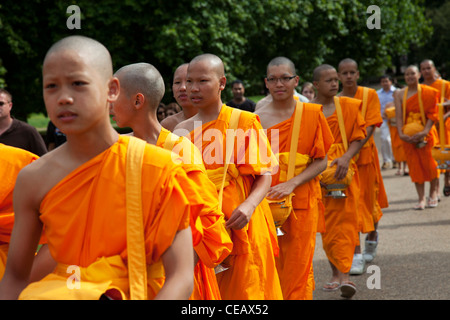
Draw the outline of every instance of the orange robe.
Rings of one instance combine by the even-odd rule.
[[[359,157],[357,161],[358,171],[361,187],[360,191],[359,210],[361,220],[360,231],[365,233],[375,230],[374,225],[381,219],[382,215],[381,208],[388,207],[387,195],[385,190],[380,167],[377,148],[374,139],[373,134],[359,152]],[[363,117],[366,123],[366,128],[370,126],[374,126],[374,130],[383,123],[380,110],[380,103],[377,92],[374,89],[368,88],[367,103],[366,113]],[[364,87],[359,85],[354,98],[363,101],[363,97]],[[360,111],[363,109],[363,104],[361,104]]]
[[[322,196],[319,179],[321,178],[317,177],[297,187],[294,191],[293,203],[294,213],[290,215],[282,227],[285,235],[278,237],[280,252],[277,262],[277,266],[284,298],[286,300],[312,300],[312,294],[315,287],[313,273],[313,261],[319,217],[323,219]],[[297,154],[308,156],[312,160],[325,158],[329,148],[334,140],[322,111],[322,105],[308,103],[304,103],[304,107],[297,147]],[[283,158],[288,161],[295,113],[290,118],[268,129],[267,134],[269,140],[278,139],[279,143],[279,153],[287,156],[280,158],[280,170],[272,178],[272,186],[286,181],[286,177],[280,179],[281,170],[286,175],[288,163],[282,163]],[[302,168],[296,165],[295,175],[300,174]]]
[[[39,158],[38,156],[25,150],[0,143],[0,169],[1,175],[0,182],[0,279],[2,278],[4,273],[11,235],[14,223],[13,196],[13,192],[17,176],[22,168]]]
[[[158,147],[166,148],[173,151],[183,159],[185,169],[188,176],[196,187],[196,191],[204,201],[204,207],[200,214],[199,219],[192,219],[194,224],[191,229],[193,234],[194,244],[194,248],[199,258],[194,270],[194,289],[190,299],[194,300],[221,300],[220,293],[215,275],[214,268],[228,256],[232,249],[232,242],[224,226],[224,216],[219,206],[217,190],[214,184],[209,180],[202,162],[199,150],[185,137],[179,137],[163,127],[156,143]],[[172,139],[174,140],[173,149],[171,144],[165,144]],[[201,163],[196,163],[197,158]],[[190,195],[188,192],[188,199]]]
[[[53,187],[44,198],[40,207],[40,218],[44,225],[51,255],[59,263],[53,272],[40,281],[30,284],[20,295],[19,299],[98,299],[105,292],[117,293],[116,298],[129,299],[129,290],[127,262],[125,175],[127,147],[129,142],[133,137],[121,136],[116,143],[106,150],[78,167]],[[195,203],[190,203],[183,190],[192,184],[179,162],[172,161],[171,153],[158,147],[146,143],[142,171],[142,206],[148,278],[159,278],[162,262],[161,257],[170,246],[177,232],[188,227],[190,213],[197,214],[202,208],[200,197]],[[70,266],[74,266],[79,270],[81,289],[68,288],[67,282],[73,272]],[[148,298],[153,298],[156,293],[149,279]]]
[[[437,167],[437,163],[434,159],[431,154],[432,147],[436,144],[436,134],[434,126],[426,137],[427,143],[423,148],[416,148],[415,144],[408,143],[403,140],[403,147],[406,155],[409,172],[412,182],[421,184],[439,177],[439,173]],[[426,119],[430,119],[434,121],[438,121],[438,109],[437,105],[438,101],[438,91],[426,85],[420,85],[422,89],[422,100]],[[406,104],[406,119],[408,119],[409,112],[420,113],[420,109],[418,99],[418,95],[417,93],[407,99]]]
[[[358,202],[360,191],[360,185],[357,164],[352,161],[351,165],[355,173],[349,187],[345,190],[346,198],[336,199],[329,197],[324,197],[323,200],[325,208],[325,231],[321,233],[324,250],[329,260],[337,269],[343,273],[349,272],[352,262],[359,231]],[[348,143],[349,145],[353,141],[364,139],[366,135],[365,124],[359,110],[362,101],[347,97],[339,97],[342,110]],[[328,123],[335,140],[328,153],[328,161],[342,156],[345,152],[339,128],[337,114],[335,112],[326,119]]]
[[[240,230],[231,230],[231,238],[233,242],[233,249],[228,260],[231,267],[225,271],[218,273],[217,277],[222,299],[227,300],[235,299],[246,300],[283,299],[275,262],[275,257],[278,253],[278,247],[274,223],[267,200],[263,200],[256,208],[248,224]],[[234,153],[227,171],[227,182],[223,192],[222,210],[226,219],[230,217],[234,209],[242,203],[250,193],[254,180],[254,175],[269,174],[276,167],[277,162],[272,152],[268,141],[259,121],[259,117],[253,113],[242,111],[236,132]],[[219,190],[222,180],[225,160],[226,134],[232,109],[224,104],[217,119],[209,122],[191,132],[191,140],[202,152],[203,161],[211,179]]]
[[[405,153],[403,147],[403,143],[399,136],[398,131],[396,125],[391,125],[389,121],[389,126],[391,139],[391,143],[393,155],[396,162],[405,162],[407,161]]]
[[[442,85],[444,82],[444,90],[443,94],[444,98],[444,103],[446,98],[450,100],[450,82],[446,80],[440,79],[436,79],[433,83],[429,85],[439,91],[438,100],[440,102],[441,102],[442,92]],[[450,146],[450,118],[446,118],[448,119],[444,122],[445,130],[445,139],[446,139],[445,143]],[[440,139],[439,132],[437,132],[437,140],[436,144],[440,144]],[[449,108],[446,109],[449,110]],[[445,110],[444,113],[445,115]]]

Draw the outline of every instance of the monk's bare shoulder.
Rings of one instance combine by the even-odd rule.
[[[257,110],[261,109],[266,106],[266,105],[271,103],[273,100],[272,96],[269,94],[257,102],[255,108],[255,114]]]
[[[189,133],[195,129],[196,123],[197,122],[201,120],[198,117],[198,115],[194,115],[194,116],[179,123],[175,126],[172,132],[180,137],[189,135]]]
[[[183,111],[182,111],[178,113],[170,116],[166,118],[161,121],[161,125],[168,130],[172,132],[178,124],[184,121],[185,119]]]
[[[38,159],[28,165],[21,170],[16,181],[23,187],[18,188],[18,192],[26,193],[26,197],[31,197],[33,202],[38,202],[40,203],[47,193],[68,174],[74,169],[67,165],[68,161],[63,157],[65,146],[63,145],[47,153]]]

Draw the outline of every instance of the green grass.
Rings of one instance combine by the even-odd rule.
[[[256,103],[263,98],[264,98],[264,95],[259,95],[255,96],[248,96],[247,98],[255,102]]]
[[[33,113],[28,116],[27,122],[31,125],[36,128],[41,135],[45,135],[47,131],[47,127],[50,120],[49,118],[42,113]],[[118,128],[116,122],[112,120],[112,117],[110,120],[113,127],[120,133],[127,133],[131,131],[131,129],[126,127],[124,128]]]
[[[49,118],[44,115],[45,114],[39,113],[33,113],[28,116],[27,122],[34,127],[39,130],[46,130],[49,122]]]

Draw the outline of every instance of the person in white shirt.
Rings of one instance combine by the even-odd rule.
[[[383,75],[380,79],[381,89],[377,90],[377,93],[380,101],[381,109],[381,114],[383,118],[383,122],[380,128],[381,151],[383,162],[382,169],[392,168],[393,166],[394,159],[392,151],[390,132],[388,122],[388,120],[384,114],[385,107],[387,103],[394,100],[393,94],[396,89],[393,85],[391,77],[388,75]]]

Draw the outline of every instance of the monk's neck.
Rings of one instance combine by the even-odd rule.
[[[438,78],[437,76],[434,76],[426,79],[425,78],[423,83],[427,85],[430,85],[434,83]]]
[[[272,105],[275,110],[280,111],[293,112],[294,109],[297,103],[297,101],[292,97],[289,98],[285,100],[277,100],[273,99]]]
[[[317,104],[319,104],[325,107],[328,106],[334,106],[334,96],[326,96],[319,94],[310,102]]]
[[[150,117],[146,121],[132,127],[134,136],[143,140],[150,144],[156,145],[159,136],[162,129],[162,127],[156,118]]]
[[[223,104],[221,100],[218,100],[217,102],[211,105],[202,108],[198,108],[198,112],[196,116],[198,120],[204,123],[206,123],[217,119],[221,111],[222,107]]]
[[[355,86],[347,86],[343,87],[343,89],[340,95],[342,96],[353,97],[354,97],[358,89],[358,85],[353,85]]]
[[[115,129],[111,125],[108,118],[108,124],[99,127],[82,134],[66,134],[67,140],[66,147],[70,155],[79,162],[85,162],[101,153],[109,148],[118,141],[119,135]]]
[[[198,113],[197,108],[196,108],[192,106],[187,106],[183,107],[183,114],[185,119],[189,119],[190,118]]]
[[[407,89],[408,87],[408,92],[416,92],[419,84],[418,83],[414,83],[412,84],[408,84]]]

